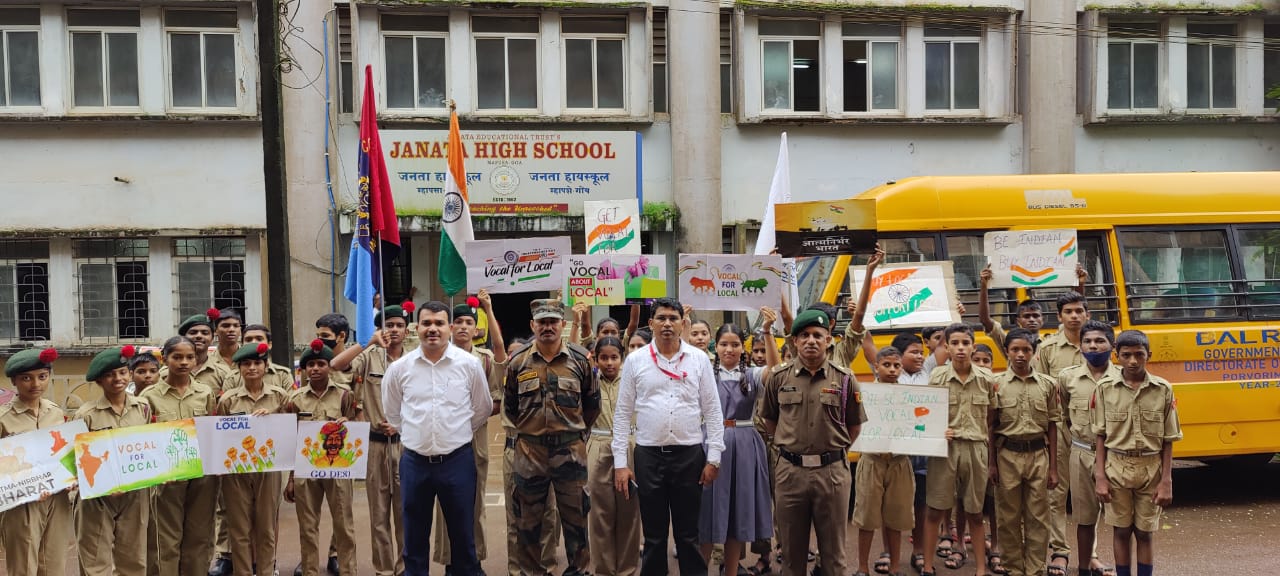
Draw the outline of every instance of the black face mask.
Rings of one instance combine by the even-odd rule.
[[[336,339],[320,339],[323,344],[327,347],[334,350],[337,346],[338,342]]]
[[[1099,368],[1107,364],[1111,357],[1111,351],[1106,351],[1104,352],[1084,352],[1082,353],[1088,363],[1094,367]]]

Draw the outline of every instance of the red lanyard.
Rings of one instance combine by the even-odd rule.
[[[682,372],[678,374],[668,370],[659,365],[656,349],[652,343],[649,346],[652,360],[656,368],[660,371],[674,380],[684,381],[687,377],[687,372]],[[675,361],[677,364],[681,362],[685,353],[682,351]]]

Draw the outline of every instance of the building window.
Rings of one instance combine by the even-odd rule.
[[[1193,24],[1188,24],[1187,65],[1187,105],[1189,109],[1231,109],[1236,107],[1236,55],[1235,44],[1241,40],[1236,35],[1236,27],[1232,24]]]
[[[148,323],[148,241],[144,239],[86,239],[72,241],[72,251],[76,269],[79,310],[79,334],[82,339],[104,338],[111,340],[148,338],[149,334]]]
[[[338,64],[339,72],[338,83],[340,113],[348,114],[354,112],[354,75],[351,12],[351,4],[339,3],[334,6],[337,15],[336,42],[338,54]]]
[[[165,25],[168,38],[170,106],[174,108],[236,108],[238,104],[237,46],[238,42],[237,15],[234,11],[170,10],[165,12]]]
[[[1280,23],[1267,23],[1264,28],[1265,46],[1270,48],[1264,49],[1264,77],[1263,87],[1266,96],[1264,106],[1268,108],[1280,108]]]
[[[667,10],[654,7],[653,13],[652,50],[653,57],[652,71],[653,83],[653,109],[655,113],[667,113],[668,82],[667,65],[667,43],[666,39],[667,23]]]
[[[39,46],[39,8],[0,9],[0,108],[13,107],[32,107],[41,106]]]
[[[1159,44],[1160,34],[1159,25],[1155,23],[1112,23],[1108,29],[1108,79],[1108,110],[1123,110],[1154,109],[1159,108]]]
[[[472,23],[472,28],[475,39],[475,63],[478,110],[532,110],[538,108],[538,86],[539,68],[538,64],[539,20],[535,17],[474,17]]]
[[[843,96],[845,112],[862,112],[898,109],[897,89],[898,77],[898,57],[902,26],[900,22],[879,22],[867,23],[845,22],[843,26],[843,66],[844,84]]]
[[[626,36],[627,26],[626,17],[566,17],[561,20],[561,31],[564,48],[565,70],[565,93],[567,109],[624,109],[625,103]]]
[[[83,108],[135,108],[139,106],[138,36],[140,16],[137,10],[104,10],[75,9],[67,11],[67,22],[70,35],[71,79],[73,106]]]
[[[384,35],[386,96],[388,109],[413,109],[444,110],[447,91],[446,77],[448,17],[440,15],[383,15],[382,28]]]
[[[924,29],[925,45],[925,88],[926,110],[976,110],[980,109],[981,77],[981,52],[980,48],[981,26],[975,25],[948,24],[944,25],[926,25]]]
[[[50,339],[49,292],[48,268],[49,252],[49,242],[41,240],[0,240],[0,341],[37,341]]]
[[[821,108],[821,70],[820,47],[821,22],[816,20],[797,20],[763,19],[758,22],[761,40],[763,91],[763,108],[768,111],[820,112]]]
[[[246,311],[245,288],[245,264],[246,242],[244,238],[177,238],[172,240],[175,282],[177,289],[177,321],[206,310],[211,306],[220,309],[234,309],[243,317]]]
[[[720,16],[720,76],[721,114],[731,114],[733,110],[734,94],[733,71],[732,65],[733,59],[733,12],[722,10]]]

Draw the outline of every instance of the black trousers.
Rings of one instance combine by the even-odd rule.
[[[634,461],[644,544],[640,576],[664,576],[668,574],[667,547],[669,525],[674,536],[680,576],[707,576],[707,565],[698,548],[698,522],[703,488],[699,483],[706,459],[702,445],[657,447],[636,445]]]

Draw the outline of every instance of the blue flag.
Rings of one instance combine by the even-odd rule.
[[[356,305],[356,316],[353,328],[356,341],[363,345],[367,345],[375,330],[374,321],[374,300],[375,290],[373,273],[375,261],[371,252],[363,246],[358,231],[353,237],[348,264],[344,294],[346,298]]]

